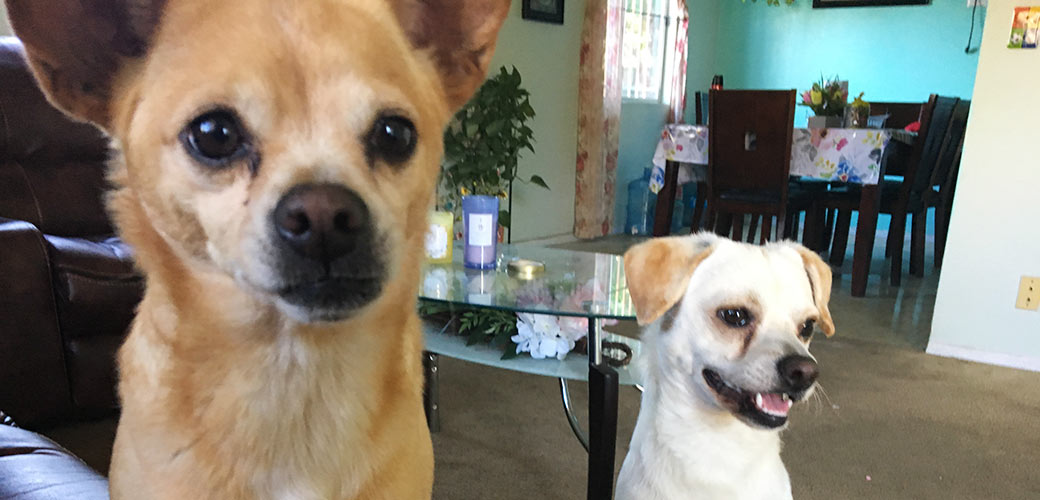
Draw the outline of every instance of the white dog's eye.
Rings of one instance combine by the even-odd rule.
[[[809,340],[813,335],[815,327],[815,319],[808,319],[803,324],[801,328],[798,336],[804,340]]]
[[[752,321],[752,317],[749,311],[743,308],[735,308],[733,309],[720,309],[717,313],[720,319],[721,319],[729,326],[737,328],[743,328],[749,325]]]

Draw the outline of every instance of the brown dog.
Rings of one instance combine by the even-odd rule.
[[[421,337],[415,304],[424,230],[442,152],[441,131],[453,112],[482,83],[509,0],[308,0],[304,1],[106,0],[7,0],[9,15],[48,98],[71,114],[104,127],[113,138],[111,207],[123,237],[134,246],[148,285],[132,330],[119,355],[123,410],[110,469],[113,499],[417,499],[431,496],[433,460],[421,402]]]

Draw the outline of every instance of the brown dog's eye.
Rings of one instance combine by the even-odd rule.
[[[210,166],[222,166],[238,158],[245,150],[245,135],[238,120],[233,113],[223,110],[217,110],[208,112],[199,116],[192,121],[183,133],[184,140],[186,147],[193,157]]]
[[[415,150],[417,139],[417,132],[412,122],[402,116],[385,116],[377,119],[368,134],[366,141],[366,155],[370,165],[376,160],[380,160],[392,165],[399,165],[410,159]]]
[[[736,309],[720,309],[717,313],[720,319],[721,319],[728,325],[737,328],[742,328],[748,326],[752,321],[752,316],[748,310],[743,308],[738,308]]]
[[[809,340],[813,335],[815,327],[815,319],[808,319],[803,324],[799,332],[799,337],[804,340]]]

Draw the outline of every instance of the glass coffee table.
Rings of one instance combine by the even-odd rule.
[[[562,362],[556,359],[534,359],[525,353],[514,359],[502,360],[502,348],[480,345],[467,346],[465,338],[447,330],[450,326],[424,321],[425,350],[423,363],[426,380],[425,405],[431,430],[436,431],[440,424],[437,406],[437,358],[441,355],[503,369],[558,378],[565,413],[576,435],[588,452],[588,499],[612,498],[617,422],[618,385],[641,386],[637,367],[640,362],[641,345],[638,340],[606,333],[601,328],[603,320],[635,320],[635,312],[628,293],[621,256],[519,245],[499,244],[496,269],[482,271],[465,268],[462,263],[463,249],[457,245],[453,252],[454,262],[441,265],[429,264],[423,269],[419,298],[424,302],[559,316],[587,321],[588,358],[572,351]],[[586,438],[571,410],[567,380],[589,381],[589,430]],[[530,280],[512,276],[507,270],[508,263],[515,259],[535,260],[544,264],[544,272]],[[615,369],[604,352],[603,341],[625,344],[633,354],[628,364]]]

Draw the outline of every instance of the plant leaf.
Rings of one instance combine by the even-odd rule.
[[[511,217],[510,212],[504,210],[500,210],[498,220],[499,224],[507,229],[511,229]]]
[[[518,357],[518,353],[516,351],[516,345],[511,342],[504,346],[504,350],[503,354],[500,359],[503,360],[508,360],[513,359]]]
[[[550,191],[549,187],[542,177],[536,175],[532,175],[529,181]]]

